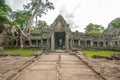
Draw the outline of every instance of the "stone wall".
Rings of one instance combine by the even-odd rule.
[[[32,47],[39,48],[46,47],[48,49],[54,50],[55,48],[55,38],[54,33],[57,32],[65,32],[65,47],[67,50],[70,49],[74,48],[87,49],[109,49],[120,50],[120,29],[108,30],[106,30],[102,33],[104,34],[87,34],[76,31],[77,32],[72,32],[69,26],[61,15],[59,15],[53,23],[52,25],[51,23],[51,27],[41,27],[33,28],[35,29],[31,31],[31,36],[30,36],[32,44],[31,48]],[[7,38],[6,36],[5,41],[10,40],[7,44],[4,45],[7,47],[15,47],[15,38],[10,36],[12,35],[10,34],[6,34]],[[25,47],[31,47],[29,46],[27,41],[25,41]]]

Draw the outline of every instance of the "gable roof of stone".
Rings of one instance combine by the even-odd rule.
[[[67,30],[71,31],[70,26],[69,28],[69,24],[67,24],[67,23],[63,17],[62,15],[58,15],[58,17],[54,20],[53,24],[51,24],[52,29],[54,29],[55,30],[57,25],[60,23],[61,23],[61,26],[58,27],[60,27],[66,31]]]
[[[67,24],[65,20],[62,16],[63,15],[59,15],[55,20],[55,21],[59,21],[63,23],[61,24]]]
[[[59,15],[54,21],[52,25],[53,26],[54,26],[58,23],[56,22],[61,22],[63,24],[61,25],[66,25],[67,24],[65,20],[62,16],[63,15]]]

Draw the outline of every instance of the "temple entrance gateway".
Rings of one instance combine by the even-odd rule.
[[[69,26],[61,15],[59,15],[56,19],[51,26],[51,37],[50,35],[51,39],[51,50],[54,51],[56,49],[63,49],[67,51],[69,50],[69,42],[70,38],[68,37],[70,37],[70,33],[71,31],[69,27]]]
[[[56,32],[54,33],[55,41],[55,49],[63,49],[65,46],[65,32]]]

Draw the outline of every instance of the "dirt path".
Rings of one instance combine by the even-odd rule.
[[[14,78],[13,80],[104,80],[91,69],[83,63],[80,59],[73,55],[70,55],[66,53],[51,53],[53,54],[45,55],[46,54],[41,55],[41,57],[33,63],[23,71]]]

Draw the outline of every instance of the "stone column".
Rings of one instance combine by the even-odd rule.
[[[51,50],[54,51],[55,49],[55,44],[54,37],[54,33],[52,33],[51,38]]]
[[[47,48],[51,47],[50,46],[49,39],[47,39]]]
[[[74,48],[74,40],[72,40],[72,45]]]
[[[106,42],[104,40],[103,45],[103,47],[106,48]]]
[[[120,50],[120,40],[118,40],[118,46]]]
[[[41,46],[43,46],[43,39],[41,39]]]
[[[38,40],[36,40],[36,47],[38,47]]]
[[[16,45],[14,45],[14,40],[11,41],[12,47]]]
[[[80,48],[80,40],[78,40],[79,46]]]
[[[66,33],[66,43],[65,41],[66,45],[66,51],[70,50],[69,49],[69,36],[67,32]]]
[[[99,49],[99,42],[97,42],[97,46]]]
[[[117,42],[118,44],[118,48],[120,44],[119,45],[119,40]]]
[[[93,47],[93,42],[92,40],[90,46]]]
[[[72,49],[72,40],[70,38],[70,49]]]
[[[85,42],[85,46],[84,46],[86,49],[87,45],[87,41],[83,41]]]

